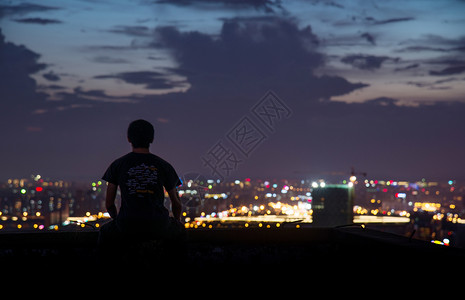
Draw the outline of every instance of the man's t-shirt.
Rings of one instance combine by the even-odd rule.
[[[109,167],[101,179],[119,186],[121,191],[121,207],[117,217],[117,224],[123,229],[149,230],[154,229],[146,227],[162,227],[167,224],[169,217],[169,212],[164,206],[164,188],[168,191],[180,185],[181,182],[174,168],[167,162],[161,158],[151,153],[136,153],[132,152],[116,160]]]

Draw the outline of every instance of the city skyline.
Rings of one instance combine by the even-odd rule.
[[[220,175],[230,178],[317,178],[349,176],[351,167],[374,178],[394,178],[400,180],[447,180],[465,179],[465,123],[463,119],[465,112],[465,62],[462,58],[465,47],[464,1],[343,1],[216,1],[125,1],[96,3],[80,0],[66,2],[49,0],[45,1],[11,1],[0,4],[0,117],[2,148],[0,180],[39,174],[59,179],[83,181],[99,178],[112,160],[130,151],[125,135],[129,121],[140,118],[147,119],[155,125],[155,141],[151,151],[172,163],[180,175],[190,173],[213,175],[212,154],[224,151],[222,158],[233,164]],[[252,128],[255,135],[245,136]],[[270,91],[275,98],[266,98]]]
[[[361,226],[380,227],[398,234],[410,236],[417,231],[416,238],[444,243],[455,239],[454,232],[465,223],[463,200],[465,189],[464,182],[453,180],[440,182],[421,180],[412,182],[404,181],[371,179],[353,175],[347,179],[335,182],[321,180],[269,180],[249,178],[223,181],[203,178],[189,179],[185,177],[178,191],[183,204],[182,220],[186,229],[236,228],[260,228],[264,229],[286,227],[302,228],[347,225],[353,223]],[[53,181],[39,174],[25,179],[10,179],[5,182],[0,182],[0,233],[16,232],[63,231],[70,232],[95,231],[110,218],[104,207],[105,195],[105,183],[100,180],[79,184],[61,180]],[[165,205],[169,210],[169,204],[165,200]]]

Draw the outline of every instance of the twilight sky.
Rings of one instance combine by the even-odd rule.
[[[243,177],[316,179],[348,176],[351,168],[368,173],[368,177],[382,179],[465,179],[465,0],[360,1],[184,0],[178,1],[120,0],[116,1],[68,0],[2,1],[0,7],[0,134],[1,140],[0,179],[23,177],[38,173],[45,177],[84,180],[99,178],[114,159],[130,151],[125,135],[129,122],[140,117],[154,123],[156,138],[150,150],[172,163],[180,175],[191,172],[234,179]]]

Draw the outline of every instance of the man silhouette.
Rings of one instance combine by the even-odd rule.
[[[151,123],[141,119],[131,122],[127,131],[127,137],[132,146],[131,152],[115,160],[108,168],[102,178],[107,182],[106,200],[105,202],[107,210],[113,220],[103,225],[100,230],[99,239],[100,248],[106,252],[118,249],[112,249],[134,241],[160,239],[175,239],[183,233],[184,228],[181,222],[182,205],[176,189],[182,183],[173,167],[166,161],[150,152],[149,147],[154,139],[154,129]],[[164,204],[164,190],[166,190],[170,198],[173,217],[169,217],[169,213]],[[115,205],[115,200],[118,186],[121,192],[121,207],[119,213]]]

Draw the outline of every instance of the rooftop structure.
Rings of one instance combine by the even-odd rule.
[[[303,272],[315,267],[329,264],[333,266],[344,265],[356,266],[377,265],[387,267],[403,267],[414,268],[428,262],[448,262],[455,265],[465,262],[465,250],[453,247],[448,247],[358,226],[340,228],[286,228],[208,229],[188,230],[185,255],[181,268],[193,271],[219,267],[236,268],[262,268],[271,268],[275,271],[281,270]],[[106,262],[98,260],[96,244],[99,231],[67,232],[43,232],[27,233],[4,233],[0,235],[0,266],[18,270],[61,274],[66,270],[94,270],[107,268]],[[154,267],[152,259],[165,260],[158,248],[164,245],[152,244],[147,252],[147,246],[134,245],[132,254],[120,259],[118,263],[130,262],[130,265],[138,269],[149,269]]]

